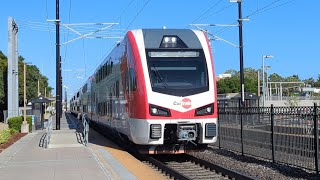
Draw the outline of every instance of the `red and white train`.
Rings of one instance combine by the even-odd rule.
[[[189,150],[201,150],[208,145],[217,141],[217,101],[216,86],[213,61],[209,43],[205,34],[201,31],[184,29],[141,29],[128,31],[124,38],[104,60],[80,90],[72,98],[70,102],[71,111],[76,114],[85,115],[92,122],[112,130],[125,137],[135,144],[143,152],[148,154],[169,153],[184,153]]]

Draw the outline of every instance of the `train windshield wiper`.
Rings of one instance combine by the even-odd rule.
[[[167,88],[168,86],[166,82],[165,83],[160,73],[156,68],[154,65],[152,68],[154,75],[156,78],[156,80],[160,81],[163,85],[164,88]]]

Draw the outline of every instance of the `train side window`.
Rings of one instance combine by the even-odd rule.
[[[108,114],[107,113],[107,103],[105,101],[104,106],[104,115]]]
[[[112,73],[113,65],[113,61],[111,61],[111,72],[109,73]]]
[[[126,92],[129,92],[130,87],[129,80],[129,75],[128,70],[125,74],[125,88]]]
[[[108,74],[107,73],[107,63],[105,63],[104,68],[105,72],[104,70],[105,76],[106,78]]]
[[[119,98],[119,90],[120,92],[119,87],[119,80],[117,80],[116,83],[116,92],[115,93],[117,98]]]
[[[112,99],[112,93],[110,93],[109,96],[109,116],[112,117],[112,102],[113,104]]]
[[[131,68],[129,69],[130,77],[130,89],[131,91],[135,91],[136,89],[136,85],[137,87],[136,82],[136,78],[135,73],[133,68]]]

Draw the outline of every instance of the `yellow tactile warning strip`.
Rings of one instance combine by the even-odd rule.
[[[107,139],[92,129],[90,129],[89,136],[89,145],[92,149],[102,165],[106,166],[105,168],[109,170],[109,172],[105,172],[114,179],[118,179],[119,177],[115,171],[112,166],[113,164],[112,159],[114,158],[116,160],[138,179],[141,180],[161,180],[168,179],[163,175],[145,164],[136,159],[127,152],[123,150],[112,142]],[[111,162],[106,162],[107,161],[104,156],[103,158],[103,152],[102,154],[101,150],[106,150],[113,158],[109,159],[110,161]]]
[[[156,180],[162,180],[166,179],[166,177],[150,167],[131,156],[128,152],[121,150],[108,147],[105,147],[113,156],[131,172],[140,180],[151,180],[149,179]]]

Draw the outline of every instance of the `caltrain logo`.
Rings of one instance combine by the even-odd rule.
[[[191,107],[191,100],[189,98],[185,98],[183,99],[179,102],[180,101],[175,101],[174,100],[173,105],[180,105],[184,108],[187,109]]]

